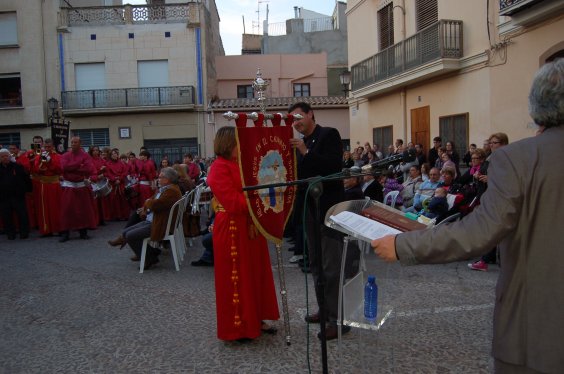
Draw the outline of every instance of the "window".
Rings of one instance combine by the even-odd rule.
[[[389,4],[378,11],[378,15],[379,33],[380,31],[379,40],[379,46],[381,51],[393,45],[394,43],[394,35],[393,12],[393,4]]]
[[[254,91],[252,85],[237,85],[237,98],[253,98],[254,96]]]
[[[293,86],[293,96],[296,97],[309,97],[310,95],[310,84],[308,83],[295,83]]]
[[[468,122],[469,114],[466,113],[441,117],[439,119],[439,135],[442,139],[443,147],[449,140],[455,143],[455,149],[459,155],[463,155],[467,152],[468,142]]]
[[[17,29],[17,21],[16,12],[8,12],[4,13],[0,13],[0,46],[18,46]]]
[[[386,126],[382,127],[373,128],[373,144],[379,145],[379,150],[383,153],[387,153],[387,147],[392,144],[394,144],[393,139],[393,126]]]
[[[106,129],[96,129],[72,130],[72,136],[79,136],[81,140],[81,144],[84,149],[86,149],[91,146],[106,147],[110,147],[109,134],[109,129],[105,128]]]
[[[171,163],[178,161],[181,162],[184,154],[191,153],[194,155],[200,154],[199,150],[197,138],[183,138],[179,139],[144,140],[144,145],[151,155],[151,158],[158,166],[165,155]]]
[[[438,11],[437,0],[416,0],[416,22],[417,32],[437,22],[438,20]]]
[[[21,85],[20,74],[0,74],[0,107],[21,107],[22,105]]]
[[[146,88],[139,90],[139,96],[138,101],[140,105],[163,105],[172,103],[171,95],[171,91],[167,90],[159,90],[158,87],[169,87],[169,73],[168,60],[154,60],[150,61],[137,61],[138,75],[138,82],[139,88]]]
[[[21,141],[19,132],[15,133],[0,133],[0,143],[4,148],[8,148],[9,144],[14,144],[21,148],[21,144],[20,143]]]

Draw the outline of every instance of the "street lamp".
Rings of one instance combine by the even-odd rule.
[[[351,72],[347,70],[343,70],[339,76],[340,80],[340,82],[343,88],[343,91],[345,94],[346,97],[349,91],[350,91],[349,87],[351,80]]]
[[[51,121],[53,118],[57,118],[55,116],[55,113],[58,108],[58,101],[56,98],[52,97],[46,101],[48,101],[48,107],[51,111]]]

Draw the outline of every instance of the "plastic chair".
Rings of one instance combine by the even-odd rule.
[[[186,250],[184,236],[182,221],[182,218],[185,212],[187,195],[185,195],[172,206],[169,214],[164,238],[160,242],[168,241],[170,244],[176,271],[179,271],[179,260],[182,261]],[[145,263],[147,247],[151,238],[149,237],[143,240],[140,264],[140,273],[143,273]]]
[[[399,191],[389,191],[391,192],[387,193],[383,200],[384,204],[388,205],[395,208],[395,206],[396,200],[399,194]],[[388,204],[388,200],[390,200],[390,204]]]

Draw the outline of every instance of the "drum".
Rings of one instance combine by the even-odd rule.
[[[135,198],[139,195],[137,187],[137,182],[138,181],[134,180],[129,182],[126,186],[124,190],[124,193],[126,200],[130,200]]]
[[[110,194],[112,190],[112,188],[108,180],[104,178],[104,179],[99,180],[97,183],[93,183],[91,186],[95,197],[97,198],[106,196]]]

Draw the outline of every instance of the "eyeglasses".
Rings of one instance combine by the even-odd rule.
[[[488,143],[490,144],[488,145],[497,144],[501,144],[501,142],[499,141],[492,141]]]

